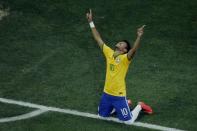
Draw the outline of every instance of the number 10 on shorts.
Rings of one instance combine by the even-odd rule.
[[[128,114],[127,108],[124,108],[120,109],[123,116],[126,117]]]

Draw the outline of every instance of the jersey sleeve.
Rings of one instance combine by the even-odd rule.
[[[113,50],[105,44],[103,44],[103,48],[102,49],[105,56],[105,57],[109,57],[113,54]]]
[[[125,64],[128,65],[132,62],[132,58],[130,61],[128,58],[127,54],[124,54],[122,59]]]

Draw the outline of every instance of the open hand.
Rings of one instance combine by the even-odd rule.
[[[88,22],[92,22],[92,10],[90,8],[88,13],[86,13],[86,15]]]
[[[137,35],[141,37],[142,36],[144,32],[144,27],[147,25],[143,25],[143,26],[137,29]]]

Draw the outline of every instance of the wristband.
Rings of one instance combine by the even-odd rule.
[[[95,26],[92,20],[89,24],[90,26],[90,28],[95,28]]]

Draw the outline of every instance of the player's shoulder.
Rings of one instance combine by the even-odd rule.
[[[108,46],[108,44],[107,43],[103,43],[103,47],[108,48],[112,49]]]
[[[131,58],[131,61],[128,57],[128,54],[126,53],[122,55],[121,54],[122,59],[127,62],[129,63],[133,60]]]
[[[109,51],[113,51],[111,47],[110,47],[105,43],[104,43],[102,48],[103,50],[104,52],[104,50]]]

